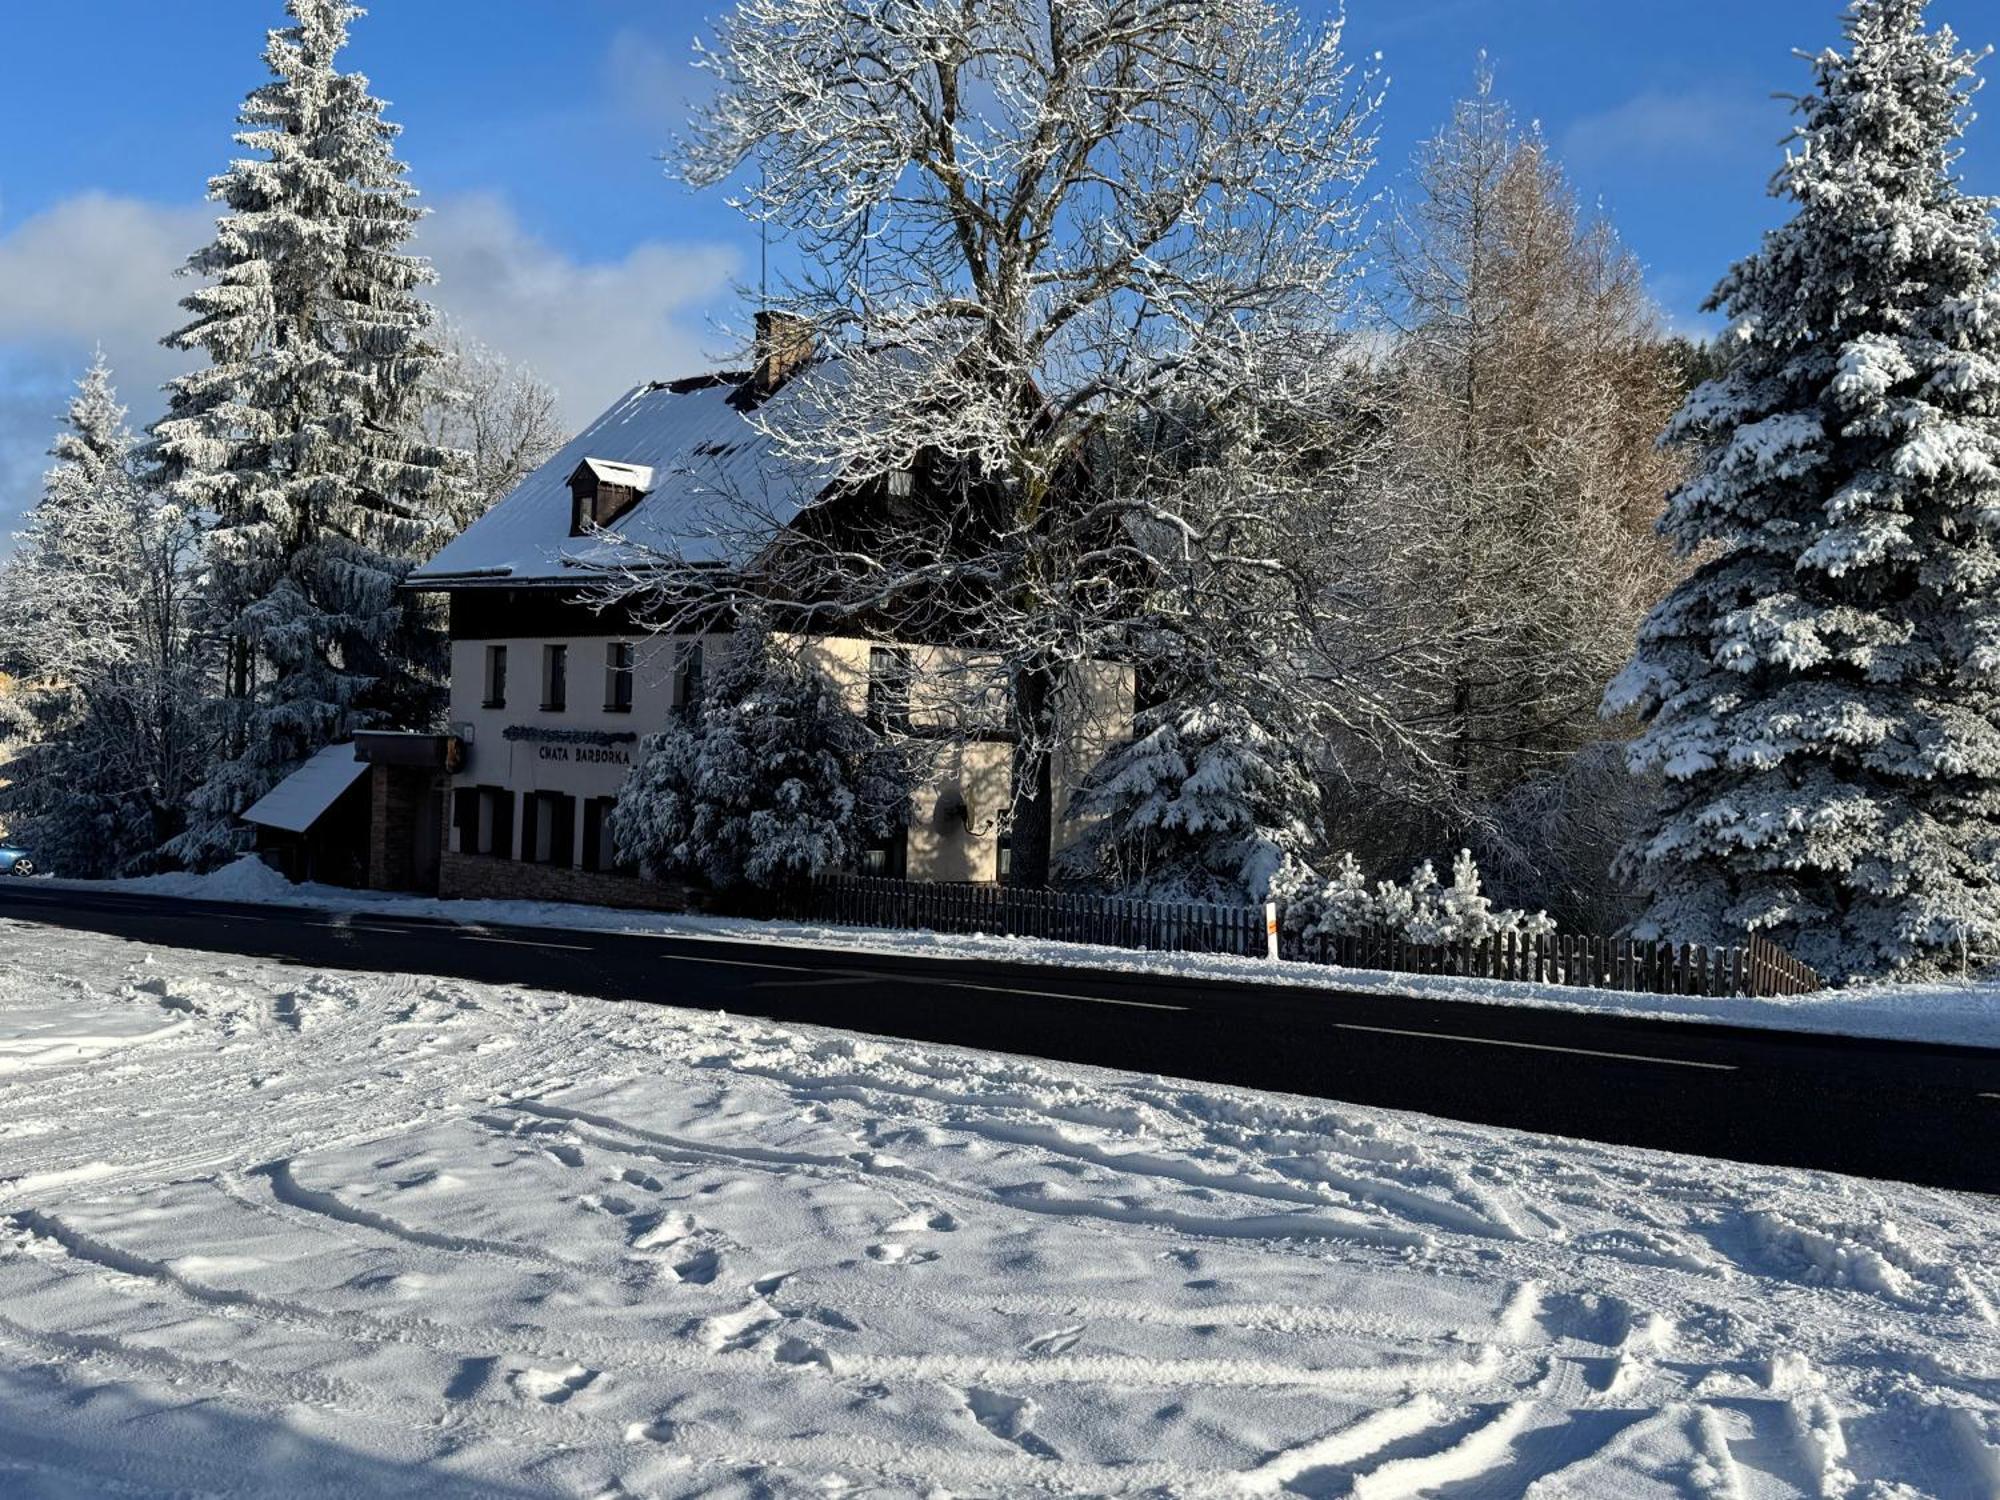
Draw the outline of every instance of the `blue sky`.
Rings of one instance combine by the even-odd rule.
[[[406,128],[402,150],[434,213],[422,244],[446,276],[438,300],[470,330],[553,379],[577,423],[630,383],[695,368],[725,344],[739,282],[754,273],[756,244],[716,196],[698,197],[666,179],[657,158],[701,83],[688,64],[692,43],[723,0],[377,0],[348,52]],[[155,389],[178,360],[155,343],[177,321],[173,267],[206,236],[205,181],[226,164],[236,104],[260,80],[264,28],[281,21],[282,0],[14,0],[0,17],[0,56],[11,62],[0,105],[0,401],[0,530],[32,499],[54,415],[94,343],[106,348],[137,422],[155,415]],[[1389,83],[1378,186],[1401,187],[1412,152],[1467,87],[1482,48],[1520,118],[1539,122],[1587,200],[1601,203],[1640,258],[1669,318],[1694,328],[1705,291],[1778,212],[1764,193],[1787,122],[1779,92],[1803,88],[1808,73],[1791,51],[1837,40],[1840,0],[1349,0],[1347,44],[1358,58],[1379,52]],[[1987,0],[1933,0],[1932,15],[1978,47],[2000,40],[2000,9]],[[1974,125],[1963,173],[1974,190],[2000,193],[2000,120]]]

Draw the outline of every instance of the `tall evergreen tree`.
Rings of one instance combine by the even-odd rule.
[[[1926,30],[1923,0],[1857,0],[1846,21],[1847,51],[1823,51],[1775,190],[1796,214],[1725,278],[1710,302],[1733,318],[1728,369],[1692,392],[1667,434],[1699,454],[1696,476],[1673,495],[1662,527],[1685,551],[1715,551],[1651,616],[1606,708],[1638,711],[1646,724],[1629,757],[1635,769],[1663,771],[1668,789],[1656,820],[1625,856],[1649,903],[1646,932],[1709,941],[1746,929],[1767,932],[1830,974],[1920,969],[2000,942],[2000,289],[2000,247],[1989,201],[1964,194],[1954,170],[1977,65],[1948,29]]]
[[[213,243],[193,255],[186,270],[209,281],[182,302],[193,320],[166,342],[206,353],[208,365],[171,383],[169,410],[152,431],[172,495],[188,509],[214,517],[206,538],[208,623],[227,644],[225,757],[195,797],[195,817],[174,852],[195,864],[226,854],[243,836],[233,817],[314,750],[354,728],[385,721],[420,727],[436,714],[440,646],[422,613],[404,608],[396,592],[413,559],[428,550],[454,478],[454,456],[417,439],[410,409],[437,357],[420,288],[435,278],[427,262],[404,251],[422,211],[392,149],[398,132],[361,76],[335,67],[357,7],[340,0],[288,0],[293,24],[270,34],[264,56],[274,79],[248,96],[236,139],[250,154],[211,183],[211,196],[228,206]]]
[[[86,877],[124,874],[147,868],[163,840],[175,833],[200,750],[199,684],[187,617],[194,533],[183,515],[134,477],[132,439],[101,356],[82,380],[51,452],[56,459],[14,554],[0,573],[0,661],[22,681],[17,696],[27,722],[14,727],[22,742],[0,787],[0,812],[47,868]]]

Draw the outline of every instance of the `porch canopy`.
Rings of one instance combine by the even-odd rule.
[[[320,750],[243,813],[245,821],[270,829],[297,834],[305,833],[370,769],[367,763],[357,758],[356,747],[352,742],[341,742]]]

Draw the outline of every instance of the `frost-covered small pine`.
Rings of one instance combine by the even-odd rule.
[[[1108,756],[1085,777],[1068,807],[1067,818],[1081,826],[1080,837],[1063,854],[1059,867],[1066,876],[1100,881],[1127,893],[1158,899],[1234,904],[1262,901],[1275,874],[1309,847],[1318,831],[1317,789],[1295,746],[1275,733],[1251,709],[1231,701],[1165,705],[1141,716],[1135,739]]]
[[[907,804],[909,786],[898,755],[850,710],[827,679],[753,627],[738,633],[723,663],[713,676],[699,713],[647,738],[608,824],[620,856],[637,864],[648,878],[696,879],[719,891],[781,890],[835,871],[853,869],[870,843],[888,834],[891,822]]]
[[[197,684],[186,607],[193,534],[187,520],[134,476],[133,441],[101,355],[85,375],[51,451],[57,461],[0,577],[0,664],[20,680],[9,737],[18,740],[0,785],[0,810],[13,837],[26,841],[44,868],[90,878],[141,871],[176,825],[201,741]]]
[[[1667,435],[1700,455],[1696,476],[1672,496],[1662,527],[1682,548],[1715,553],[1654,611],[1605,706],[1644,719],[1629,760],[1668,778],[1664,805],[1624,861],[1649,903],[1641,935],[1712,943],[1759,930],[1829,975],[1916,970],[2000,944],[2000,370],[2000,246],[1990,201],[1965,195],[1953,172],[1977,63],[1947,30],[1926,31],[1923,0],[1857,0],[1846,23],[1847,52],[1822,52],[1776,190],[1795,213],[1721,283],[1710,304],[1731,316],[1729,368],[1691,394]]]
[[[432,316],[418,289],[434,279],[428,263],[404,251],[421,211],[392,148],[398,132],[361,76],[335,66],[357,8],[340,0],[287,0],[293,25],[271,32],[264,56],[274,79],[247,97],[237,140],[248,152],[210,185],[227,210],[213,243],[193,256],[186,270],[209,281],[182,302],[194,319],[166,342],[206,353],[207,365],[170,383],[170,410],[153,428],[153,450],[177,503],[208,517],[206,610],[211,628],[229,643],[226,756],[195,798],[195,817],[175,852],[192,863],[208,862],[239,846],[245,834],[233,817],[312,752],[356,728],[384,722],[423,728],[437,711],[441,656],[428,624],[396,594],[413,560],[428,551],[457,469],[454,457],[413,438],[412,407],[437,356],[427,335]]]

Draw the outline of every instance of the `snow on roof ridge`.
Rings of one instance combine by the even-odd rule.
[[[551,583],[575,576],[571,567],[582,554],[602,555],[602,538],[573,538],[571,480],[586,463],[595,461],[599,478],[641,489],[643,497],[618,520],[617,531],[641,549],[678,555],[693,564],[742,562],[743,538],[772,524],[786,525],[824,490],[832,476],[781,461],[773,454],[770,437],[741,396],[744,377],[715,373],[672,383],[651,381],[632,387],[427,563],[410,573],[408,583],[418,588],[442,588],[503,578],[518,584]]]

